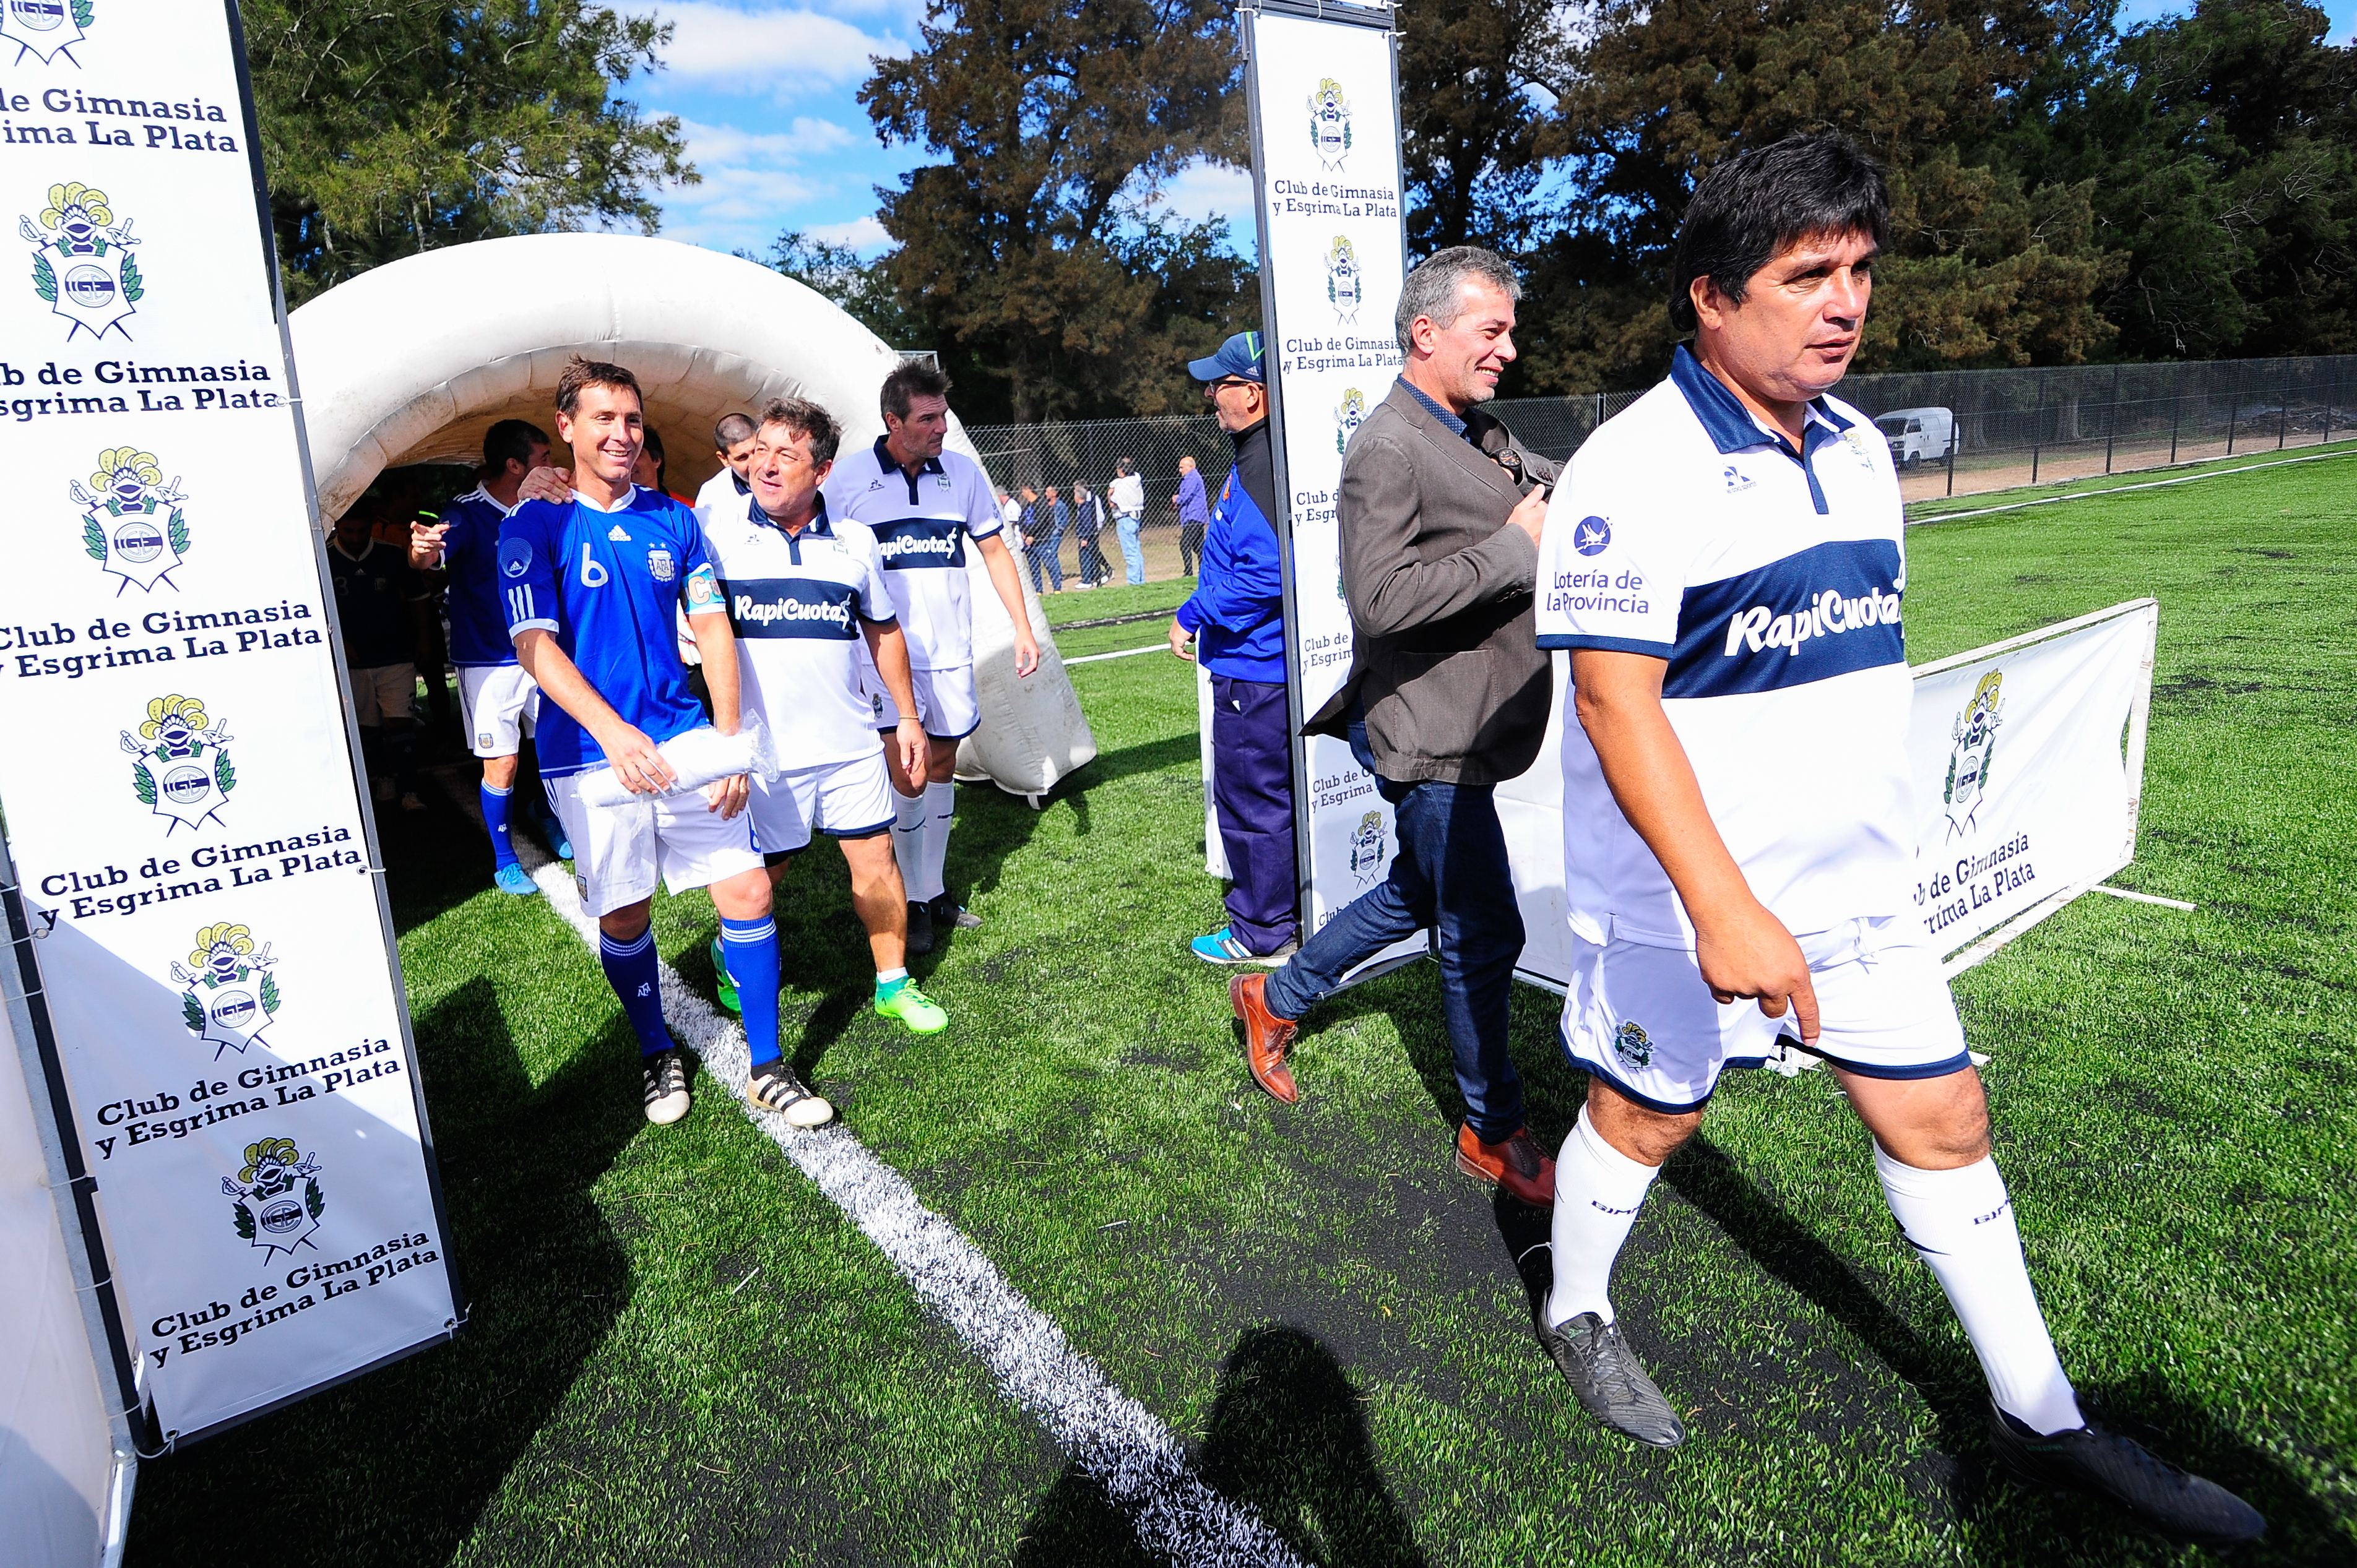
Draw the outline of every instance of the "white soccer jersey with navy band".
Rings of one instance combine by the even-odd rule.
[[[762,716],[780,766],[800,771],[878,754],[873,703],[862,689],[859,673],[864,626],[889,626],[894,620],[892,599],[874,535],[858,523],[834,524],[822,496],[818,514],[797,535],[790,535],[762,514],[756,500],[716,517],[705,525],[705,542],[737,641],[744,712]]]
[[[1663,707],[1692,764],[1711,817],[1757,897],[1795,934],[1910,910],[1914,852],[1912,783],[1904,750],[1911,701],[1900,608],[1905,582],[1902,504],[1887,446],[1863,414],[1827,397],[1812,403],[1803,451],[1769,431],[1681,347],[1669,379],[1600,428],[1578,451],[1552,502],[1541,553],[1538,638],[1541,647],[1627,651],[1664,659]],[[1574,717],[1565,724],[1563,752],[1566,887],[1573,928],[1584,938],[1692,946],[1694,929],[1663,868],[1614,802],[1585,732]]]
[[[1004,527],[990,480],[974,461],[951,450],[926,463],[913,478],[889,457],[884,436],[870,448],[839,457],[823,487],[830,515],[839,522],[863,523],[876,537],[898,618],[908,640],[913,669],[951,670],[973,663],[972,614],[964,541],[989,539]]]
[[[619,715],[658,745],[706,722],[689,688],[675,639],[673,618],[683,601],[690,616],[721,611],[715,575],[690,509],[655,490],[636,487],[629,498],[609,510],[578,495],[568,504],[527,500],[509,515],[501,529],[497,562],[510,635],[533,628],[547,629],[581,673]],[[558,703],[544,699],[535,740],[542,775],[554,779],[607,766],[602,749]]]

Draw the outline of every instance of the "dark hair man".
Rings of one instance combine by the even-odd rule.
[[[758,426],[749,413],[732,411],[715,424],[715,455],[722,466],[700,489],[694,505],[699,522],[708,523],[716,515],[731,514],[744,506],[751,489],[747,476]]]
[[[1344,458],[1339,506],[1343,587],[1356,633],[1350,676],[1308,727],[1344,736],[1394,811],[1399,846],[1385,880],[1338,913],[1281,970],[1232,982],[1232,1004],[1245,1022],[1250,1068],[1264,1089],[1289,1103],[1298,1093],[1284,1057],[1303,1015],[1364,960],[1427,926],[1437,932],[1444,1011],[1467,1114],[1455,1145],[1457,1168],[1534,1206],[1553,1202],[1553,1168],[1525,1126],[1521,1085],[1508,1053],[1509,991],[1524,937],[1493,788],[1527,769],[1539,749],[1552,698],[1549,661],[1534,645],[1533,590],[1551,464],[1523,450],[1501,422],[1481,409],[1516,353],[1512,338],[1520,285],[1508,263],[1489,251],[1459,246],[1436,253],[1406,276],[1394,324],[1406,360],[1399,380],[1352,437]]]
[[[480,483],[445,507],[439,525],[412,524],[409,564],[417,569],[447,568],[452,662],[457,670],[463,722],[472,752],[482,761],[479,803],[493,851],[495,885],[507,893],[527,897],[540,891],[516,858],[511,833],[511,808],[523,743],[535,733],[540,706],[538,688],[519,664],[509,633],[496,559],[500,527],[520,502],[519,491],[530,472],[546,466],[551,446],[544,431],[523,420],[509,419],[494,423],[485,435]],[[571,847],[561,830],[545,829],[559,859],[570,858]]]
[[[823,406],[801,398],[781,398],[764,407],[747,467],[752,493],[745,508],[712,519],[704,531],[737,639],[743,712],[763,718],[788,768],[775,781],[754,779],[749,811],[773,886],[782,882],[791,858],[821,832],[838,842],[850,872],[854,908],[868,934],[877,971],[873,1009],[923,1035],[946,1027],[948,1015],[911,983],[905,966],[906,897],[893,847],[894,808],[885,757],[877,747],[858,649],[902,714],[891,741],[904,772],[921,776],[928,746],[911,687],[907,641],[897,622],[877,540],[866,526],[831,520],[821,489],[837,453],[841,428]],[[712,953],[725,1006],[746,1005],[718,940]]]
[[[1174,654],[1200,660],[1212,685],[1212,794],[1230,879],[1227,927],[1190,942],[1195,956],[1218,965],[1279,962],[1296,948],[1297,929],[1291,746],[1283,616],[1281,548],[1273,525],[1275,496],[1262,336],[1245,331],[1230,337],[1213,355],[1189,363],[1233,446],[1234,462],[1210,518],[1198,588],[1176,613],[1168,633]]]
[[[1824,1059],[1873,1137],[1873,1161],[1893,1215],[1953,1304],[1989,1380],[1991,1440],[2003,1460],[2032,1484],[2097,1491],[2171,1533],[2217,1543],[2255,1538],[2264,1521],[2231,1493],[2152,1459],[2129,1439],[2087,1422],[2060,1363],[2027,1274],[2014,1212],[1991,1153],[1989,1113],[1939,961],[1912,908],[1915,816],[1907,743],[1912,691],[1903,652],[1904,513],[1887,446],[1862,413],[1828,397],[1859,345],[1889,211],[1882,172],[1845,137],[1818,134],[1746,152],[1714,169],[1689,205],[1676,250],[1674,317],[1695,328],[1666,381],[1598,430],[1578,453],[1543,546],[1541,645],[1570,650],[1577,719],[1563,745],[1566,890],[1577,951],[1560,1037],[1590,1082],[1586,1104],[1558,1158],[1550,1291],[1540,1337],[1585,1407],[1616,1431],[1667,1447],[1684,1431],[1620,1334],[1608,1290],[1611,1267],[1659,1166],[1695,1133],[1721,1072],[1792,1047]],[[1839,735],[1838,760],[1795,758],[1793,736]]]
[[[599,921],[601,963],[641,1047],[644,1110],[650,1121],[668,1125],[689,1110],[688,1069],[663,1020],[649,915],[658,876],[674,892],[709,887],[733,972],[748,995],[765,999],[745,1010],[751,1101],[798,1125],[819,1125],[833,1113],[780,1059],[776,1008],[779,961],[769,881],[746,810],[749,781],[741,774],[673,796],[677,776],[659,746],[704,725],[670,628],[683,599],[705,664],[717,729],[726,736],[738,729],[738,661],[715,571],[689,508],[630,478],[643,446],[643,408],[637,381],[624,367],[574,358],[557,386],[556,433],[573,456],[569,499],[526,499],[503,523],[498,559],[505,609],[520,662],[546,695],[537,742],[545,786],[577,854],[575,864],[584,908]],[[640,800],[608,808],[590,807],[579,793],[587,778],[608,768]],[[550,474],[530,476],[526,492],[537,497]]]
[[[869,448],[837,462],[823,489],[832,518],[866,524],[877,538],[899,625],[908,640],[918,714],[929,740],[929,768],[920,777],[887,748],[898,798],[895,844],[909,900],[909,951],[930,952],[936,927],[968,928],[980,923],[945,886],[946,849],[954,817],[956,743],[980,725],[973,664],[973,615],[964,543],[971,539],[1012,627],[1017,674],[1026,678],[1037,669],[1040,653],[989,478],[974,460],[945,449],[951,382],[942,371],[921,361],[905,361],[884,378],[878,395],[886,433]],[[878,730],[894,734],[904,713],[879,681],[869,687]]]

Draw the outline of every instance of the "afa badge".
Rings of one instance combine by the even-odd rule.
[[[650,549],[647,558],[648,567],[655,581],[662,583],[672,582],[676,575],[675,559],[667,549],[661,546],[654,546]]]
[[[127,446],[101,452],[87,490],[79,481],[70,484],[71,498],[81,510],[81,535],[85,551],[108,574],[119,577],[117,596],[133,585],[148,593],[159,585],[177,588],[168,576],[182,564],[190,542],[189,528],[179,503],[185,499],[176,479],[167,487],[154,455]]]
[[[49,304],[53,314],[70,320],[69,343],[86,329],[96,338],[116,330],[128,341],[129,333],[123,324],[144,295],[144,279],[130,248],[141,242],[131,237],[128,219],[117,226],[105,192],[74,182],[52,185],[37,220],[20,216],[20,237],[32,245],[34,293]]]

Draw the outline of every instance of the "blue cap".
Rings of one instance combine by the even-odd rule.
[[[1210,382],[1229,377],[1237,377],[1255,382],[1265,382],[1263,341],[1257,332],[1246,331],[1231,336],[1212,356],[1189,362],[1188,370],[1190,376],[1200,381]]]

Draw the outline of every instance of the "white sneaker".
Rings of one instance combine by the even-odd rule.
[[[806,1130],[823,1125],[835,1116],[831,1103],[805,1086],[781,1059],[758,1068],[748,1079],[747,1098],[758,1108],[777,1112],[792,1127]]]
[[[683,1052],[676,1047],[642,1058],[642,1086],[646,1118],[657,1125],[670,1125],[683,1118],[690,1109],[689,1070]]]

